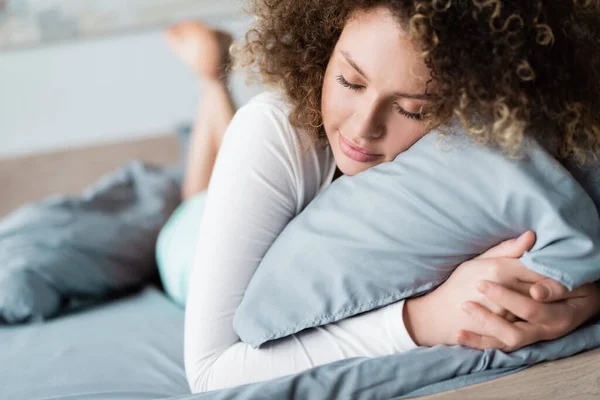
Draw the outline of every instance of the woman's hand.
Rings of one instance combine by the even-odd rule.
[[[407,329],[417,344],[428,346],[439,344],[461,344],[478,349],[495,348],[511,351],[537,341],[557,338],[573,330],[591,316],[598,312],[600,307],[600,288],[594,283],[569,292],[560,284],[526,269],[517,259],[535,243],[535,234],[528,232],[517,239],[504,242],[476,258],[460,265],[446,282],[430,293],[419,298],[407,300],[405,308],[405,318]],[[483,295],[484,283],[488,283],[489,292]],[[516,321],[517,317],[526,321]]]
[[[459,343],[476,349],[497,348],[509,352],[542,340],[551,340],[564,336],[578,327],[587,320],[600,312],[600,285],[596,283],[587,284],[570,292],[556,281],[546,278],[530,288],[530,297],[510,290],[493,282],[485,281],[479,285],[480,292],[484,294],[487,301],[494,303],[498,307],[504,308],[522,320],[513,323],[509,322],[476,303],[468,302],[467,308],[478,328],[473,330],[460,330],[457,339]]]
[[[545,278],[525,268],[518,260],[522,254],[532,248],[535,241],[535,235],[531,232],[526,232],[517,239],[506,241],[492,248],[480,256],[474,259],[461,264],[442,285],[426,295],[406,301],[404,317],[407,329],[413,339],[418,345],[429,346],[440,344],[454,345],[459,343],[458,338],[459,331],[464,330],[478,332],[477,320],[462,310],[463,304],[469,301],[478,303],[495,313],[499,318],[516,319],[503,308],[486,299],[477,289],[478,284],[483,280],[494,282],[523,294],[528,293],[533,283],[540,281]]]

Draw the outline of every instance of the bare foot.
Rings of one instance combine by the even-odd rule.
[[[232,42],[232,36],[225,32],[211,29],[200,23],[195,21],[190,21],[177,24],[167,29],[165,33],[167,42],[173,51],[178,55],[181,60],[197,74],[204,79],[211,80],[225,80],[227,77],[227,68],[230,61],[229,52],[229,48]]]

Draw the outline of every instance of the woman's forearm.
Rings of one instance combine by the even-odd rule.
[[[204,327],[211,332],[210,336],[203,335],[201,339],[212,341],[214,351],[210,354],[209,341],[203,344],[205,351],[203,357],[195,358],[195,354],[187,354],[194,346],[186,346],[186,360],[196,359],[195,364],[185,366],[192,392],[202,392],[273,379],[283,376],[299,373],[311,368],[328,363],[355,357],[380,357],[410,350],[417,347],[405,332],[402,317],[403,302],[398,302],[388,306],[320,327],[306,330],[299,333],[264,345],[258,349],[254,349],[248,344],[235,340],[233,344],[228,343],[232,330],[226,332],[215,329],[216,325]],[[185,340],[197,340],[201,338],[189,337]],[[185,322],[195,324],[194,320]],[[229,319],[224,315],[223,320]],[[227,347],[222,349],[221,344]]]

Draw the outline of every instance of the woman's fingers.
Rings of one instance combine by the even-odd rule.
[[[507,348],[506,344],[497,339],[493,337],[481,335],[475,333],[470,331],[460,330],[457,335],[457,342],[461,345],[480,350],[493,349],[498,349],[503,350]]]
[[[491,248],[484,253],[474,258],[477,259],[506,257],[513,258],[518,258],[531,249],[535,243],[536,238],[534,233],[531,231],[527,231],[517,238],[505,241]]]
[[[519,320],[519,318],[512,313],[507,311],[506,311],[504,315],[499,315],[502,316],[506,321],[511,322],[515,322]]]
[[[551,305],[538,302],[527,296],[508,289],[501,285],[488,281],[483,281],[478,285],[478,289],[486,298],[486,299],[507,310],[523,320],[538,324],[546,324],[569,317],[565,315],[566,309],[557,304]]]
[[[515,286],[515,290],[519,287],[518,284],[514,284],[511,282],[517,282],[533,284],[545,278],[545,277],[529,269],[518,259],[501,259],[499,260],[490,260],[490,261],[499,263],[497,269],[502,268],[502,275],[505,277],[510,277],[509,281],[511,286]],[[493,281],[498,282],[498,280],[492,279]],[[526,295],[529,295],[528,291]]]
[[[488,310],[475,302],[466,302],[463,307],[464,311],[470,315],[474,321],[472,334],[481,336],[478,338],[470,334],[469,340],[473,341],[477,346],[492,346],[489,348],[498,348],[506,352],[513,351],[529,344],[533,342],[532,338],[535,337],[534,326],[530,324],[518,322],[515,323],[509,322]]]
[[[530,296],[531,291],[532,283],[520,281],[510,282],[509,288],[521,294],[526,296]],[[534,276],[527,276],[524,278],[534,278]]]
[[[473,318],[475,322],[473,332],[479,335],[493,337],[500,341],[509,347],[522,340],[521,335],[519,331],[514,324],[495,314],[475,302],[466,302],[463,306],[463,310]]]
[[[586,285],[570,291],[564,286],[558,282],[550,278],[545,278],[532,286],[529,293],[534,300],[542,302],[553,302],[570,298],[583,297],[589,294],[589,287]]]

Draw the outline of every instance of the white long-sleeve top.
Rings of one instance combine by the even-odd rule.
[[[301,149],[301,136],[305,132],[291,126],[288,120],[288,107],[275,92],[258,95],[237,112],[226,132],[218,155],[209,187],[190,279],[186,304],[184,349],[185,369],[190,388],[195,393],[260,381],[300,372],[319,365],[357,356],[376,357],[404,351],[416,347],[406,330],[403,319],[403,301],[331,324],[306,330],[280,340],[268,343],[257,349],[240,341],[233,328],[234,314],[255,271],[268,249],[289,222],[305,208],[310,201],[331,183],[336,167],[330,148]]]

